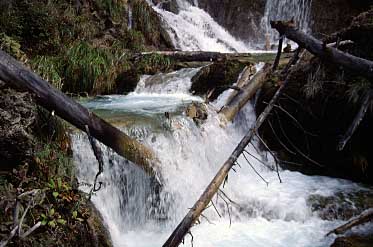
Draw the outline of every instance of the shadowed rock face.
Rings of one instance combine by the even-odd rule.
[[[358,15],[360,13],[369,9],[369,6],[373,4],[373,0],[313,0],[312,2],[311,17],[312,21],[311,26],[312,31],[314,35],[321,38],[324,37],[324,34],[329,34],[349,25],[354,16]]]
[[[254,0],[250,1],[240,0],[199,0],[199,7],[203,9],[211,15],[218,23],[224,27],[234,36],[240,39],[251,42],[255,44],[259,41],[263,41],[264,35],[260,28],[260,23],[265,11],[266,0]],[[373,0],[312,0],[311,21],[310,25],[312,31],[316,36],[321,37],[325,34],[329,34],[334,32],[343,27],[347,26],[351,21],[353,17],[366,10],[373,4]]]
[[[18,163],[29,159],[32,155],[35,143],[32,128],[36,121],[37,112],[36,107],[32,100],[30,94],[17,92],[14,90],[7,88],[0,80],[0,162],[2,170],[10,169],[17,165]]]
[[[256,42],[262,38],[260,35],[260,21],[264,14],[266,0],[254,0],[250,1],[244,0],[199,0],[199,7],[203,9],[209,13],[218,23],[224,27],[233,35],[243,40],[249,40],[253,42]]]

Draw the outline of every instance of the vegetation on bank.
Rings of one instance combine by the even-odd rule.
[[[88,94],[92,95],[101,94],[117,93],[115,85],[119,75],[128,71],[139,73],[154,73],[160,69],[168,69],[171,62],[159,55],[152,56],[142,60],[136,61],[130,59],[134,53],[160,48],[165,49],[172,46],[161,26],[159,17],[144,0],[137,0],[130,4],[125,1],[102,0],[98,1],[52,1],[36,0],[30,1],[22,0],[17,2],[7,1],[0,3],[0,47],[18,59],[25,62],[40,75],[59,89],[74,94]],[[129,8],[133,8],[133,28],[128,27],[128,14]]]

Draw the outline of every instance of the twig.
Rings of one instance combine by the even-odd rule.
[[[34,231],[39,228],[42,224],[40,221],[38,222],[32,227],[22,235],[21,234],[20,238],[25,238],[29,235]]]
[[[272,125],[270,120],[268,120],[268,124],[270,127],[272,131],[272,132],[281,146],[290,153],[294,155],[296,155],[296,153],[289,149],[281,140],[278,136]]]
[[[272,152],[269,148],[267,144],[264,141],[259,135],[260,134],[256,133],[255,134],[257,137],[271,154],[274,157],[275,161],[276,172],[279,180],[281,184],[282,182],[282,180],[279,173],[279,166],[278,168],[279,161],[277,157]]]
[[[18,224],[11,232],[8,238],[5,240],[1,242],[0,243],[0,247],[5,247],[10,240],[16,235],[17,230],[19,226]]]
[[[283,75],[287,75],[289,70],[291,67],[293,65],[299,60],[300,56],[299,57],[300,53],[304,50],[302,49],[304,48],[298,47],[295,52],[293,56],[281,73]]]
[[[211,203],[219,217],[221,218],[222,217],[218,210],[217,209],[214,203],[213,204],[213,200],[211,200]]]
[[[255,168],[251,163],[246,156],[244,152],[242,154],[245,159],[249,165],[258,176],[265,182],[268,187],[269,183],[269,182],[265,180]]]
[[[337,151],[342,151],[347,143],[351,138],[363,119],[368,109],[370,104],[370,100],[373,94],[373,90],[368,90],[365,94],[362,101],[362,104],[359,111],[355,117],[352,123],[347,131],[343,136],[339,142],[337,146]]]
[[[96,175],[94,180],[93,187],[90,192],[88,197],[90,201],[93,192],[96,192],[100,190],[102,185],[102,182],[99,182],[99,186],[100,187],[96,188],[98,176],[103,173],[103,168],[104,164],[103,157],[101,150],[96,141],[91,135],[89,129],[88,125],[85,125],[86,132],[93,151],[96,159],[99,165],[99,170]]]
[[[245,152],[249,155],[255,159],[261,164],[268,169],[271,169],[269,170],[274,171],[274,169],[266,164],[261,160],[257,157],[249,152],[245,149],[244,152]]]
[[[278,120],[280,129],[282,132],[284,136],[292,147],[296,150],[297,153],[301,155],[301,156],[309,161],[314,164],[320,167],[324,167],[324,166],[310,158],[310,157],[306,155],[301,151],[296,146],[290,139],[286,134],[282,126],[281,121],[279,117],[277,112],[275,112],[276,115]]]

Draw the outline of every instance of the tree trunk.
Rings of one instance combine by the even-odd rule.
[[[156,54],[169,58],[176,62],[209,62],[229,60],[234,60],[239,61],[245,63],[272,62],[276,54],[272,53],[259,53],[255,54],[245,53],[223,53],[217,52],[195,51],[156,51],[152,52],[146,52],[135,54],[132,58],[132,60],[139,60],[148,56]],[[282,58],[286,58],[290,55],[286,54],[283,54]]]
[[[131,161],[141,167],[148,174],[154,176],[155,172],[151,164],[155,159],[153,152],[147,147],[140,143],[136,140],[131,138],[113,126],[97,116],[56,89],[23,65],[7,54],[0,50],[0,79],[9,85],[17,88],[24,89],[34,94],[38,104],[50,111],[54,111],[57,115],[81,130],[85,132],[87,124],[92,136],[107,146],[111,148],[120,155]]]
[[[239,92],[232,92],[233,97],[229,97],[227,104],[225,105],[219,113],[223,115],[228,121],[232,121],[237,114],[255,94],[257,90],[261,87],[267,78],[271,71],[271,66],[267,63],[263,68],[263,69],[257,72],[254,76],[248,83],[239,81],[239,83],[244,85]],[[243,80],[249,80],[249,77],[244,73],[248,71],[244,71],[244,72],[241,78]]]
[[[373,62],[362,58],[360,58],[344,52],[332,47],[328,47],[326,44],[307,34],[303,32],[298,29],[293,25],[288,22],[278,21],[271,21],[271,27],[276,29],[281,35],[285,35],[289,39],[297,43],[301,47],[303,47],[313,54],[328,62],[329,62],[343,66],[345,68],[371,79],[373,78]]]

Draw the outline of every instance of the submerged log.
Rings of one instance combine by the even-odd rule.
[[[373,209],[369,209],[365,211],[358,216],[354,218],[345,224],[329,232],[326,236],[328,236],[333,233],[339,235],[337,234],[342,234],[346,232],[348,230],[356,226],[361,225],[373,220]]]
[[[244,71],[238,84],[243,85],[243,86],[239,92],[234,91],[229,98],[226,105],[223,107],[219,113],[225,117],[228,121],[232,121],[237,114],[255,94],[257,90],[261,87],[268,77],[271,72],[271,65],[267,64],[261,69],[263,70],[258,71],[250,81],[248,81],[250,77],[246,76],[247,71]]]
[[[120,155],[131,161],[139,166],[148,174],[154,176],[155,174],[152,164],[155,158],[153,153],[150,149],[134,139],[128,136],[121,131],[102,119],[56,89],[23,65],[7,54],[0,50],[0,79],[9,85],[17,88],[26,90],[34,94],[38,104],[50,111],[54,111],[57,115],[81,130],[86,132],[87,125],[92,136],[107,146],[111,148]]]
[[[303,47],[313,54],[328,62],[340,65],[345,68],[357,73],[368,78],[373,78],[373,62],[359,57],[354,56],[332,47],[327,46],[327,44],[322,42],[318,40],[312,36],[305,33],[301,31],[289,22],[279,21],[271,21],[271,27],[277,30],[281,35],[285,35],[289,39],[297,43],[301,47]]]

